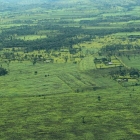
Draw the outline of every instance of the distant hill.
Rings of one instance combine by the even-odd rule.
[[[82,3],[81,2],[87,3],[94,2],[92,3],[107,4],[109,5],[114,4],[127,4],[125,5],[130,4],[140,4],[140,0],[67,0],[69,1],[63,0],[0,0],[0,3],[5,3],[9,4],[7,3],[12,4],[12,3],[15,4],[28,4],[43,3],[53,2],[58,3],[73,3],[78,2]]]
[[[3,0],[0,0],[0,3],[5,4],[36,4],[41,3],[39,4],[44,3],[67,3],[65,4],[70,3],[74,3],[81,2],[79,3],[83,2],[86,3],[91,1],[89,0],[67,0],[69,1],[63,0],[19,0],[21,1],[17,0],[5,0],[7,1]]]
[[[0,0],[0,4],[1,3],[13,4],[11,3],[16,4],[14,3],[19,4],[26,4],[37,3],[44,2],[44,0],[34,0],[36,1],[32,0],[19,0],[21,1],[17,0],[5,0],[7,1],[3,0]],[[47,1],[48,1],[49,0],[47,0]]]

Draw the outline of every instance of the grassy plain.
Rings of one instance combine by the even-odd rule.
[[[71,57],[71,53],[51,50],[50,54],[44,52],[44,50],[31,52],[28,52],[28,56],[41,54],[44,57],[51,57],[54,59],[54,63],[37,62],[34,66],[30,60],[18,61],[11,61],[9,65],[6,64],[1,56],[0,64],[9,71],[8,75],[2,76],[0,78],[0,140],[39,140],[92,140],[139,140],[140,136],[140,117],[140,95],[139,97],[140,86],[134,86],[137,81],[133,80],[129,86],[125,86],[125,82],[121,84],[113,80],[109,74],[110,68],[108,67],[115,67],[115,65],[107,66],[104,65],[104,69],[97,68],[93,62],[94,58],[107,57],[98,55],[101,48],[107,45],[111,45],[113,46],[117,44],[124,45],[132,44],[133,46],[140,43],[140,38],[132,42],[126,35],[139,35],[139,32],[119,32],[119,33],[103,36],[96,36],[96,38],[73,45],[73,47],[81,48],[82,50]],[[65,8],[56,8],[50,9],[34,8],[26,11],[18,14],[13,13],[14,17],[10,19],[11,13],[7,12],[0,14],[1,23],[0,24],[1,30],[10,29],[10,27],[25,25],[37,25],[38,21],[44,20],[48,19],[47,24],[61,25],[63,27],[77,27],[81,26],[79,21],[84,20],[91,20],[95,21],[99,18],[103,17],[104,20],[110,16],[118,17],[119,16],[126,15],[126,10],[126,7],[122,7],[107,9],[103,7],[101,8],[94,7],[93,5],[78,4]],[[126,27],[130,21],[115,21],[115,17],[113,22],[109,21],[95,25],[82,25],[81,29],[105,29],[122,28]],[[30,40],[34,40],[46,37],[49,33],[50,35],[59,34],[59,32],[52,30],[40,30],[37,35],[16,36],[17,39]],[[130,61],[126,56],[118,57],[126,66],[140,69],[139,62],[139,56],[130,56]],[[139,6],[138,6],[127,13],[127,14],[134,16],[136,12],[139,14]],[[117,66],[121,65],[121,62],[113,58],[112,61]],[[26,54],[21,51],[16,51],[21,55],[18,57],[22,58]],[[1,55],[10,50],[9,49],[5,49],[0,52]],[[20,19],[24,23],[15,23],[15,21]],[[33,22],[30,24],[24,22],[29,20]],[[68,62],[65,61],[64,57],[68,57]],[[136,22],[131,21],[131,25],[134,25]],[[63,21],[73,21],[74,23],[70,22],[66,23]],[[84,57],[80,59],[80,52]],[[82,34],[79,38],[87,36]],[[62,54],[59,56],[54,56],[60,53]],[[62,24],[58,23],[63,20]],[[139,21],[137,23],[139,26]]]
[[[140,98],[138,92],[140,87],[137,87],[134,92],[132,87],[125,88],[109,78],[106,73],[102,77],[103,71],[97,72],[92,70],[87,63],[81,62],[80,68],[74,64],[37,64],[33,66],[32,63],[26,62],[21,63],[17,62],[12,62],[9,67],[10,71],[9,75],[1,77],[1,93],[0,97],[1,103],[1,120],[0,118],[1,139],[5,140],[10,139],[63,139],[61,140],[70,139],[86,139],[90,140],[97,139],[116,140],[116,136],[119,139],[123,139],[127,138],[129,140],[139,138],[139,119],[137,115],[139,114],[139,102]],[[86,57],[84,61],[90,62]],[[45,78],[45,74],[49,74],[49,76]],[[35,76],[34,71],[38,72]],[[83,124],[83,116],[85,121]],[[100,101],[98,98],[100,96]]]

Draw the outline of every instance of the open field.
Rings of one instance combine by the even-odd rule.
[[[129,61],[127,57],[121,57],[122,60],[127,66],[135,68],[140,69],[140,67],[139,62],[140,58],[137,54],[136,56],[131,56]]]
[[[140,32],[125,32],[121,33],[117,33],[114,35],[119,36],[124,36],[127,37],[125,36],[136,35],[140,35]]]
[[[28,40],[33,40],[45,38],[47,37],[45,35],[41,36],[43,35],[39,36],[41,35],[29,35],[25,36],[21,36],[15,38],[17,39]]]
[[[98,75],[94,72],[86,72],[80,71],[76,64],[71,64],[37,64],[33,66],[31,63],[27,62],[20,63],[12,61],[9,67],[10,71],[9,76],[1,77],[1,93],[0,97],[1,103],[1,115],[0,123],[1,139],[20,139],[18,138],[27,139],[63,139],[86,139],[90,140],[97,139],[101,139],[112,140],[112,137],[119,137],[120,140],[126,138],[129,140],[134,139],[138,139],[140,135],[139,129],[139,120],[138,115],[139,111],[139,94],[137,93],[139,86],[134,92],[132,87],[124,88],[108,77],[102,77],[98,71]],[[83,69],[90,68],[83,62]],[[39,73],[34,74],[34,70]],[[45,78],[45,74],[50,75]],[[83,116],[85,121],[83,124]],[[100,101],[98,98],[100,96]]]
[[[81,93],[73,93],[57,95],[53,95],[42,97],[23,97],[5,98],[1,98],[1,114],[2,116],[0,121],[1,123],[1,139],[49,139],[60,139],[64,140],[67,139],[76,140],[77,138],[82,140],[86,139],[90,140],[99,139],[106,140],[119,139],[123,139],[127,138],[129,140],[133,139],[138,140],[140,135],[139,121],[138,114],[139,116],[139,95],[135,91],[130,98],[129,92],[121,89],[122,92],[118,91],[120,93],[112,93],[112,88],[107,90],[100,90],[100,94],[98,91]],[[97,98],[99,94],[101,97],[101,102]],[[83,123],[83,117],[85,117],[85,123]]]

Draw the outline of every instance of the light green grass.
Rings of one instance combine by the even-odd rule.
[[[46,35],[27,35],[25,36],[17,36],[16,39],[29,40],[33,40],[46,38]]]
[[[140,67],[139,62],[140,58],[137,54],[136,56],[130,56],[130,60],[129,61],[127,57],[120,57],[121,59],[127,66],[135,68],[140,69]]]
[[[78,79],[73,75],[79,74],[80,76],[80,71],[83,70],[90,70],[94,68],[94,64],[90,58],[83,60],[83,64],[75,65],[77,64],[65,63],[54,63],[56,64],[49,63],[51,64],[42,63],[34,65],[30,62],[26,61],[21,63],[19,62],[11,62],[9,66],[9,67],[4,63],[1,65],[9,70],[9,75],[4,76],[0,77],[1,83],[1,96],[28,95],[36,95],[41,94],[45,95],[50,94],[55,94],[59,93],[68,92],[68,93],[74,91],[78,89],[84,90],[89,88],[90,91],[92,87],[97,86],[92,77],[89,81],[89,75],[83,77],[85,78]],[[36,76],[34,73],[36,70],[38,73]],[[49,77],[45,77],[45,75],[48,75],[49,73]],[[8,85],[5,83],[9,83]],[[4,87],[6,86],[7,88]]]
[[[117,33],[113,35],[120,36],[125,36],[136,35],[140,35],[140,32],[119,32],[121,33]]]

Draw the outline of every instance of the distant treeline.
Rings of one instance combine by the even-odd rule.
[[[52,25],[42,26],[36,25],[38,26],[28,26],[12,27],[8,29],[3,30],[0,35],[0,48],[19,47],[25,47],[30,49],[28,50],[46,49],[46,50],[51,49],[59,49],[64,46],[70,47],[75,44],[86,41],[90,41],[90,40],[95,38],[95,36],[103,36],[119,32],[129,32],[140,31],[140,28],[132,28],[114,29],[84,29],[81,27],[63,27],[56,25],[57,26]],[[31,40],[18,39],[17,40],[15,36],[22,36],[31,35],[35,35],[41,30],[48,30],[52,31],[54,30],[58,32],[55,35],[51,36],[51,35],[44,39]],[[82,38],[78,38],[79,35],[84,35],[84,37]]]

